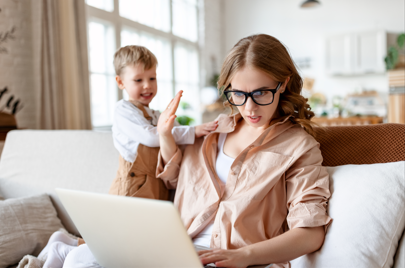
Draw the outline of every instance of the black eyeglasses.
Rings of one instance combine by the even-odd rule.
[[[259,105],[263,106],[272,104],[274,100],[274,96],[282,84],[282,82],[279,82],[276,89],[263,89],[255,90],[251,92],[247,93],[247,92],[231,90],[226,90],[232,85],[230,85],[225,89],[224,93],[228,101],[231,105],[237,106],[241,106],[245,104],[247,100],[248,97],[251,97],[254,102],[258,105]]]

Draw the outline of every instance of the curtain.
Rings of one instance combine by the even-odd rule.
[[[45,129],[91,129],[90,99],[87,42],[85,10],[85,4],[84,0],[36,0],[33,5],[33,8],[38,8],[40,19],[40,29],[39,62],[39,120],[40,128]]]

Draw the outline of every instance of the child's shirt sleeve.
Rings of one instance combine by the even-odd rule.
[[[137,151],[139,144],[142,144],[149,147],[159,147],[159,135],[157,131],[157,127],[152,125],[150,121],[145,118],[140,110],[130,103],[122,100],[117,103],[113,119],[113,126],[112,128],[114,145],[124,159],[130,162],[135,160]],[[184,126],[175,126],[172,131],[176,144],[194,144],[195,132],[194,127]]]
[[[194,144],[195,138],[195,127],[189,126],[184,126],[179,124],[177,120],[174,121],[174,126],[172,131],[176,144],[181,145],[190,144]],[[153,110],[152,109],[153,116],[152,114],[153,120],[153,124],[156,125],[161,114],[159,111]],[[156,128],[155,126],[158,140],[159,143],[159,137],[157,131],[157,126]],[[144,117],[143,118],[147,121]]]

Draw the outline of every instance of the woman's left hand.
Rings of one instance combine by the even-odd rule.
[[[171,101],[167,107],[161,114],[159,118],[157,126],[157,130],[160,136],[163,136],[172,135],[172,130],[174,125],[174,121],[176,117],[175,113],[176,113],[179,103],[183,92],[181,89]]]
[[[250,265],[249,256],[248,252],[242,248],[239,249],[231,250],[216,249],[212,250],[204,250],[198,252],[201,262],[205,265],[210,263],[214,263],[217,267],[238,268],[244,268]]]

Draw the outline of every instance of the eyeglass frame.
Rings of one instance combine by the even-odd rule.
[[[266,106],[272,104],[274,101],[274,96],[281,86],[283,84],[280,81],[275,89],[263,89],[255,90],[251,92],[247,92],[232,90],[227,90],[225,89],[223,92],[229,103],[234,106],[243,106],[247,101],[249,97],[250,97],[255,104],[262,106]],[[271,103],[265,104],[260,104],[256,102],[253,96],[254,93],[258,91],[268,91],[273,93],[273,99]],[[231,92],[236,92],[244,94],[245,98],[244,102],[242,104],[236,105],[238,104],[233,104],[229,99],[226,93],[233,93]],[[228,88],[232,85],[230,85],[227,88]]]

